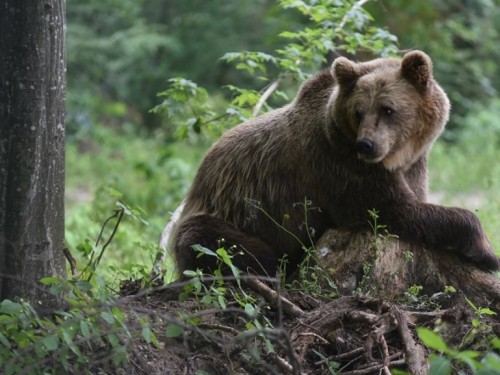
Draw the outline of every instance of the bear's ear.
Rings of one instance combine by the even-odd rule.
[[[432,62],[429,56],[424,53],[420,51],[413,51],[406,54],[403,58],[401,64],[401,72],[402,76],[413,84],[419,89],[424,90],[427,88],[429,82],[432,78]]]
[[[331,68],[331,72],[338,84],[343,86],[351,84],[357,80],[361,75],[357,66],[356,63],[353,62],[344,57],[340,57],[335,59],[333,63]]]

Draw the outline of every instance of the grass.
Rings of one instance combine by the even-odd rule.
[[[430,190],[434,192],[441,192],[442,199],[439,203],[448,206],[458,206],[472,210],[477,214],[496,251],[500,255],[500,195],[500,150],[500,146],[496,138],[493,137],[482,144],[481,151],[477,150],[478,145],[466,146],[462,144],[452,145],[437,143],[432,151],[429,164],[430,176]]]
[[[103,222],[112,215],[117,206],[118,201],[142,212],[141,217],[147,221],[148,225],[130,216],[125,216],[111,245],[107,248],[99,269],[104,275],[115,278],[134,278],[151,269],[160,234],[173,211],[185,196],[198,164],[208,145],[201,143],[173,143],[166,146],[156,138],[141,138],[132,134],[120,133],[104,128],[96,129],[91,136],[67,143],[66,160],[66,243],[78,263],[79,268],[84,268],[88,257],[78,250],[85,248],[80,245],[86,241],[93,245],[99,235]],[[115,221],[113,219],[108,226],[103,236],[104,240],[110,235]]]

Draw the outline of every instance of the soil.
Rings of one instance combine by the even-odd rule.
[[[123,286],[123,307],[142,316],[150,316],[158,345],[147,344],[141,335],[128,342],[129,364],[126,368],[108,369],[108,373],[142,375],[167,374],[219,375],[236,374],[389,374],[398,369],[414,374],[427,374],[429,350],[420,344],[415,327],[425,327],[438,331],[450,347],[458,347],[462,350],[475,350],[482,346],[487,336],[495,336],[500,326],[496,320],[487,316],[473,336],[472,320],[478,317],[461,293],[444,294],[435,299],[406,296],[405,300],[387,301],[371,296],[326,297],[330,291],[322,290],[322,296],[298,291],[280,291],[276,285],[253,280],[246,280],[242,290],[234,283],[225,285],[228,304],[225,309],[204,303],[193,295],[181,303],[177,297],[182,288],[160,289],[153,293],[134,295],[136,284],[130,283]],[[234,302],[234,294],[241,296],[246,293],[248,301],[253,300],[254,312]],[[177,337],[166,337],[166,328],[172,324],[179,324],[182,328]],[[179,316],[191,318],[179,320]]]

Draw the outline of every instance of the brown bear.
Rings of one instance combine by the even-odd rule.
[[[197,244],[215,251],[223,242],[225,248],[235,246],[233,263],[245,272],[274,275],[281,259],[286,253],[292,269],[304,256],[303,245],[311,246],[327,228],[369,229],[369,210],[376,209],[379,213],[379,222],[385,224],[389,232],[429,248],[457,251],[484,269],[499,270],[500,263],[476,215],[465,209],[444,207],[426,203],[427,185],[427,158],[429,150],[448,120],[450,106],[447,96],[433,78],[431,59],[423,52],[411,51],[401,59],[386,58],[358,64],[342,57],[335,60],[330,71],[325,71],[305,81],[292,103],[246,122],[230,130],[209,150],[201,164],[185,202],[185,206],[174,234],[173,245],[178,271],[202,269],[208,273],[216,268],[215,257],[199,256],[192,246]]]

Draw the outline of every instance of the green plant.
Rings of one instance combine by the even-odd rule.
[[[148,343],[158,345],[157,337],[151,328],[151,322],[146,317],[142,317],[132,312],[128,314],[118,306],[116,297],[111,294],[104,279],[98,276],[95,284],[80,280],[64,280],[49,277],[42,279],[41,283],[48,285],[53,293],[66,295],[69,306],[65,311],[56,311],[52,317],[42,317],[28,304],[21,300],[16,302],[8,300],[2,301],[0,305],[0,364],[6,375],[22,373],[27,374],[46,374],[73,373],[92,374],[98,368],[124,368],[128,363],[127,341],[131,339],[136,331],[140,331],[142,338]],[[134,316],[139,324],[133,324],[130,315]],[[95,358],[100,351],[103,357]]]
[[[391,234],[386,230],[387,226],[378,223],[379,214],[378,216],[379,211],[375,209],[367,210],[372,221],[369,221],[369,224],[372,230],[374,237],[373,245],[377,250],[379,245],[377,241],[379,239],[386,240],[390,238],[399,238],[397,235]],[[384,231],[381,233],[382,229]],[[407,257],[408,255],[404,256]]]
[[[327,367],[328,370],[331,375],[335,375],[340,373],[337,371],[340,366],[340,363],[332,361],[329,359],[323,354],[315,350],[311,350],[319,357],[320,357],[323,362]]]
[[[496,338],[489,340],[489,350],[484,353],[469,350],[461,351],[455,350],[449,347],[439,335],[431,330],[421,327],[416,329],[420,340],[429,348],[441,353],[441,355],[432,355],[429,357],[431,364],[429,371],[429,375],[448,375],[452,374],[453,362],[466,366],[471,370],[473,374],[482,375],[490,374],[488,375],[500,374],[500,356],[493,351],[500,349],[500,340]],[[459,374],[465,374],[465,371],[458,371]]]

